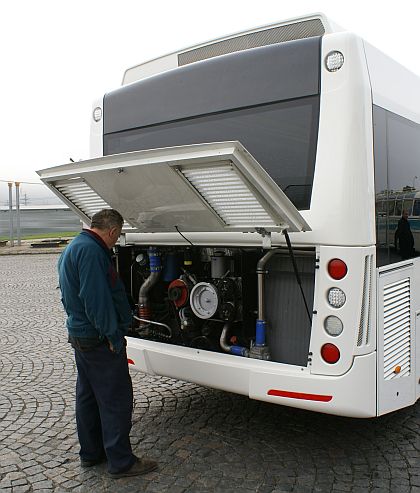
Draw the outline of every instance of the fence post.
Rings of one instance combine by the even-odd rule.
[[[17,239],[17,243],[19,247],[21,244],[20,220],[20,201],[19,192],[20,182],[15,182],[16,192],[16,219]]]
[[[9,192],[9,235],[10,245],[14,247],[13,228],[13,217],[12,196],[12,188],[13,184],[12,182],[8,182]]]

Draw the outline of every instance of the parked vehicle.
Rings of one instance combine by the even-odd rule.
[[[121,87],[95,102],[92,115],[92,159],[39,171],[41,179],[88,224],[93,213],[108,206],[121,211],[126,223],[116,254],[116,264],[137,312],[128,341],[129,362],[137,369],[153,374],[164,375],[274,403],[344,416],[373,417],[413,404],[419,396],[420,352],[416,325],[420,310],[420,265],[417,258],[401,261],[392,251],[391,244],[381,237],[377,245],[376,224],[384,219],[384,210],[375,214],[375,198],[391,190],[402,190],[420,175],[420,79],[357,36],[337,27],[322,15],[312,15],[233,35],[167,55],[127,70]]]

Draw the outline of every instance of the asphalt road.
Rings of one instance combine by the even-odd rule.
[[[378,419],[359,420],[322,415],[254,401],[243,397],[174,380],[133,373],[135,405],[132,441],[136,453],[158,460],[159,470],[142,477],[117,480],[107,478],[105,465],[82,470],[79,464],[74,412],[75,369],[72,352],[67,342],[56,276],[57,255],[34,255],[0,256],[0,492],[168,492],[172,493],[213,492],[270,493],[291,492],[420,492],[420,404]]]

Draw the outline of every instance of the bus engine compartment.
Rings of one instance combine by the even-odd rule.
[[[306,301],[306,306],[298,283],[289,252],[284,248],[271,249],[228,247],[117,245],[115,249],[115,265],[126,288],[134,314],[134,322],[127,336],[164,343],[258,359],[307,366],[311,326],[310,316],[312,312],[315,270],[315,251],[310,249],[296,252],[295,260]]]

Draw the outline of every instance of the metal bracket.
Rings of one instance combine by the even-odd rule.
[[[266,229],[261,227],[262,228],[255,228],[256,232],[262,236],[262,243],[263,249],[271,249],[272,245],[271,238],[271,232],[267,231]]]

